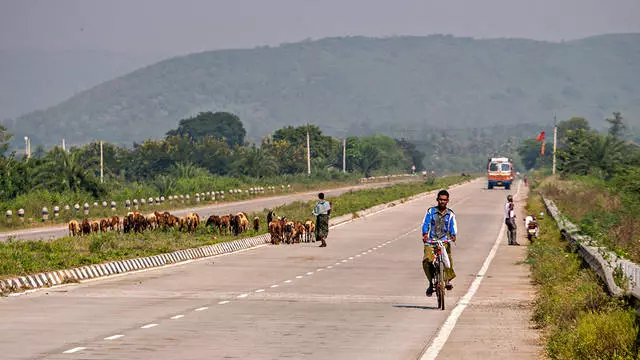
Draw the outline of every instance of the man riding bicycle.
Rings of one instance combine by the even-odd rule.
[[[437,199],[438,205],[427,210],[422,227],[422,231],[424,246],[423,269],[429,282],[429,286],[426,291],[426,295],[430,297],[434,293],[433,282],[433,275],[435,270],[433,266],[433,262],[435,257],[434,248],[437,239],[444,242],[446,251],[448,255],[450,267],[445,270],[446,280],[446,289],[450,291],[453,287],[450,281],[456,277],[453,267],[453,262],[451,254],[451,247],[449,241],[456,242],[457,226],[454,212],[447,207],[449,199],[449,194],[447,190],[442,190],[438,192]]]

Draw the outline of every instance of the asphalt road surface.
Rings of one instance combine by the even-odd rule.
[[[434,203],[435,195],[389,208],[383,212],[333,228],[330,232],[327,248],[319,248],[314,244],[265,246],[237,253],[165,268],[38,291],[28,294],[0,299],[0,346],[2,359],[353,359],[418,359],[430,345],[460,299],[467,294],[501,233],[505,195],[516,191],[486,190],[484,181],[474,181],[452,189],[450,205],[459,220],[458,245],[453,248],[455,267],[458,276],[454,281],[455,288],[447,294],[447,311],[436,310],[436,299],[425,297],[425,279],[421,268],[422,250],[419,229],[426,207]],[[443,352],[450,346],[445,337]],[[461,354],[462,358],[471,358],[473,354]]]
[[[232,202],[213,205],[193,207],[179,210],[168,210],[173,214],[177,216],[183,216],[188,212],[196,212],[205,220],[211,215],[226,215],[230,213],[236,213],[241,211],[248,212],[260,211],[266,208],[271,208],[297,201],[306,201],[316,199],[317,194],[322,190],[312,191],[294,194],[286,194],[272,197],[258,198],[242,201]],[[69,235],[67,225],[60,225],[54,227],[38,228],[0,233],[0,242],[6,241],[10,238],[17,240],[49,240]],[[409,178],[411,179],[391,182],[383,182],[358,185],[334,189],[323,190],[327,197],[336,196],[348,191],[366,188],[375,188],[384,187],[401,182],[413,181],[422,179],[421,177]],[[146,214],[153,211],[147,208],[148,209],[140,211]]]

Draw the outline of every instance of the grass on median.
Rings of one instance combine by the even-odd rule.
[[[563,240],[551,216],[547,216],[539,222],[541,238],[529,247],[528,261],[531,265],[533,281],[539,286],[534,311],[534,320],[543,330],[547,356],[553,359],[637,359],[636,338],[638,331],[635,312],[624,299],[616,299],[609,296],[595,273],[585,265],[579,255],[571,251],[567,242]],[[530,196],[527,207],[530,213],[539,213],[544,210],[541,199],[536,196]]]
[[[141,234],[128,234],[108,232],[79,237],[65,237],[50,241],[10,241],[0,244],[0,278],[6,278],[105,262],[155,255],[163,253],[237,239],[237,237],[220,235],[202,226],[195,234],[187,234],[176,230],[160,231],[148,231]],[[333,204],[332,217],[344,215],[376,205],[435,189],[443,188],[470,178],[456,176],[436,179],[426,182],[399,184],[384,188],[351,191],[336,197],[328,198]],[[314,201],[290,203],[275,209],[278,216],[284,216],[293,220],[302,220],[310,218]],[[267,233],[266,218],[267,209],[250,215],[250,220],[259,215],[261,224],[259,231],[251,230],[241,235],[242,238]],[[204,226],[206,219],[201,219]]]

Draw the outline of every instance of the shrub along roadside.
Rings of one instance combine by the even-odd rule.
[[[0,278],[7,278],[49,271],[58,270],[99,263],[154,255],[184,249],[238,239],[238,237],[218,234],[203,226],[206,219],[202,219],[202,225],[195,234],[187,234],[176,230],[162,231],[148,231],[141,234],[127,234],[111,232],[101,233],[80,237],[65,237],[50,241],[9,241],[0,245]],[[445,187],[470,179],[467,177],[455,176],[435,179],[426,183],[397,184],[391,187],[353,191],[329,199],[333,204],[332,216],[339,216],[387,202],[403,198],[423,192]],[[294,220],[302,220],[310,218],[314,201],[296,202],[276,208],[276,214]],[[268,232],[265,219],[267,209],[263,211],[248,215],[251,219],[256,216],[261,217],[259,231],[251,230],[241,235],[240,237],[249,237]]]
[[[594,271],[584,265],[581,257],[570,249],[568,244],[561,236],[552,218],[546,217],[540,221],[540,230],[541,238],[529,247],[528,261],[531,266],[533,281],[539,286],[534,311],[534,320],[543,330],[547,355],[553,359],[637,359],[636,338],[638,330],[635,311],[626,301],[609,297]],[[538,196],[530,196],[527,206],[530,213],[538,213],[545,210],[541,200]]]

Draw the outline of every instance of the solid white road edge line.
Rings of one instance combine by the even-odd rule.
[[[439,330],[437,335],[429,346],[419,358],[421,360],[435,360],[448,339],[462,313],[471,302],[471,300],[477,291],[491,263],[497,252],[499,246],[503,238],[506,224],[503,223],[497,237],[489,253],[466,294],[461,298],[456,306],[451,312],[443,325]],[[520,191],[520,184],[519,182],[515,197]]]

